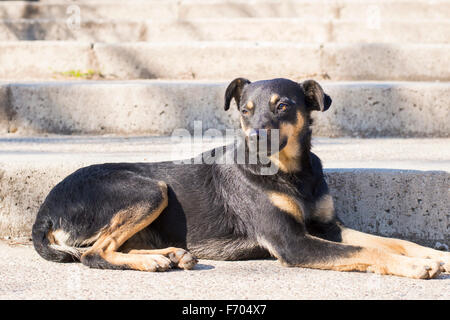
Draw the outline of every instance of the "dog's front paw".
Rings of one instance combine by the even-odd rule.
[[[436,260],[436,261],[440,262],[440,268],[441,272],[445,272],[450,273],[450,252],[443,251],[431,249],[428,249],[423,255],[422,257],[428,259]]]
[[[386,268],[382,268],[380,273],[384,274],[388,274],[411,278],[418,279],[431,279],[437,277],[441,272],[441,263],[437,260],[433,259],[415,258],[403,256],[394,255],[392,260],[388,264]],[[375,269],[374,272],[378,272]]]
[[[441,272],[441,264],[439,261],[430,259],[419,259],[413,258],[414,261],[410,264],[406,270],[407,276],[412,278],[419,279],[431,279],[437,277]]]
[[[444,252],[436,259],[440,262],[441,266],[441,271],[443,272],[450,273],[450,252]]]

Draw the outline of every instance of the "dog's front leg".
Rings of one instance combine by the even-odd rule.
[[[408,257],[387,252],[376,248],[362,247],[351,245],[332,242],[318,238],[306,234],[298,243],[300,247],[298,249],[296,258],[286,261],[283,260],[284,252],[279,253],[282,262],[290,266],[296,266],[310,268],[335,270],[338,271],[355,271],[372,272],[380,274],[400,276],[421,279],[435,278],[440,272],[440,263],[436,260]],[[291,252],[286,256],[293,256]]]
[[[347,228],[341,221],[334,220],[327,223],[325,223],[318,221],[310,221],[307,225],[308,232],[313,235],[323,239],[350,245],[355,245],[363,247],[375,248],[386,252],[415,258],[430,259],[435,260],[440,262],[442,271],[450,272],[450,252],[445,252],[425,247],[409,241],[404,240],[373,235]]]
[[[408,257],[375,248],[329,241],[310,235],[304,231],[300,224],[296,224],[291,221],[284,221],[284,223],[278,224],[280,230],[275,230],[274,224],[258,236],[258,241],[260,245],[264,247],[284,265],[319,269],[323,269],[341,271],[353,271],[372,272],[380,274],[393,275],[421,279],[435,278],[441,271],[439,261],[428,259]]]
[[[393,253],[411,257],[438,260],[441,264],[441,268],[446,272],[450,272],[450,253],[432,249],[427,247],[421,246],[415,243],[408,241],[399,239],[382,237],[369,234],[354,230],[341,225],[340,224],[342,243],[364,246],[365,247],[377,248],[383,250]]]

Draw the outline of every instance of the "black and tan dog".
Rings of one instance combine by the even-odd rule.
[[[327,111],[332,101],[318,83],[311,80],[299,83],[284,79],[251,82],[240,77],[230,83],[225,94],[225,110],[229,109],[231,101],[235,99],[240,112],[241,126],[246,135],[258,138],[261,132],[269,133],[276,130],[279,134],[279,151],[269,156],[278,171],[272,175],[261,175],[258,169],[264,164],[176,164],[172,162],[152,163],[124,163],[95,165],[80,169],[67,177],[50,192],[38,213],[32,232],[34,246],[38,253],[47,260],[62,262],[79,261],[92,268],[125,269],[148,271],[162,271],[174,267],[190,269],[197,263],[196,258],[227,260],[252,259],[273,256],[285,265],[290,266],[347,271],[363,271],[417,278],[433,278],[442,271],[450,271],[450,254],[424,247],[402,240],[379,237],[348,229],[336,217],[319,158],[311,152],[311,111]],[[233,144],[219,150],[229,154],[237,146]],[[211,151],[204,154],[207,158]]]

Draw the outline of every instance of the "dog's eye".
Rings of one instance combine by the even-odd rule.
[[[246,115],[250,112],[248,110],[244,109],[241,111],[243,115]]]
[[[288,109],[288,105],[284,103],[280,103],[277,107],[277,111],[279,112],[283,112],[287,110]]]

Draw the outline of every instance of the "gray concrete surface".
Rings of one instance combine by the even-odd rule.
[[[438,242],[450,245],[450,197],[450,156],[449,139],[417,139],[413,140],[395,139],[314,139],[313,150],[323,161],[327,180],[334,199],[337,214],[351,227],[368,232],[389,236],[400,237],[433,246]],[[0,139],[0,236],[28,236],[40,205],[51,188],[68,174],[81,167],[96,163],[176,160],[195,155],[199,152],[224,143],[221,139],[205,141],[204,145],[172,142],[169,138],[153,137],[78,137],[16,138]]]
[[[69,134],[157,134],[170,135],[174,129],[183,128],[193,131],[195,121],[201,121],[204,130],[211,128],[222,130],[239,126],[239,115],[234,106],[226,113],[223,109],[223,97],[228,82],[194,81],[168,81],[148,80],[140,81],[89,82],[85,81],[57,82],[40,82],[0,83],[0,133],[12,132],[18,135],[30,135],[46,133]],[[450,100],[450,82],[441,83],[427,82],[334,82],[320,81],[325,91],[333,98],[333,103],[329,111],[322,113],[314,112],[314,135],[329,137],[355,136],[366,137],[450,137],[450,110],[447,105]]]
[[[316,43],[329,42],[358,42],[362,43],[377,42],[450,43],[450,20],[384,20],[378,25],[372,25],[371,21],[349,20],[339,20],[284,18],[223,18],[210,19],[204,18],[185,20],[171,19],[135,20],[105,20],[101,19],[81,20],[80,25],[75,27],[67,23],[67,19],[6,19],[0,20],[0,41],[31,40],[69,40],[96,42],[126,42],[149,41],[167,42],[180,41],[275,41],[312,42]]]
[[[0,43],[0,77],[4,79],[43,79],[50,78],[56,74],[76,70],[86,71],[92,69],[111,79],[231,79],[240,76],[256,79],[261,78],[272,78],[282,76],[295,79],[309,77],[334,80],[387,80],[428,81],[450,81],[450,70],[441,66],[450,65],[450,44],[348,43],[325,43],[321,44],[286,42],[244,42],[240,41],[210,42],[177,42],[99,43],[77,42],[35,41],[26,42],[7,41]],[[247,54],[236,54],[244,51]]]
[[[381,1],[327,0],[316,1],[300,0],[260,0],[256,1],[234,0],[230,1],[226,0],[213,1],[171,0],[128,0],[126,4],[122,1],[112,0],[90,0],[76,2],[84,19],[128,19],[173,18],[184,19],[188,18],[255,17],[283,17],[314,18],[322,19],[339,18],[345,19],[357,17],[363,20],[375,10],[386,19],[404,18],[413,20],[422,19],[445,19],[450,17],[450,6],[447,0],[402,0],[398,1],[386,0]],[[62,0],[58,1],[41,1],[37,3],[21,1],[14,1],[13,4],[0,2],[0,18],[44,18],[67,17],[67,8],[74,3]]]
[[[46,261],[40,257],[29,244],[19,244],[15,241],[0,241],[0,299],[183,299],[327,299],[413,299],[446,300],[450,299],[450,274],[441,274],[437,279],[427,280],[416,280],[391,276],[383,276],[367,273],[358,273],[327,271],[299,268],[286,268],[274,260],[258,260],[231,262],[200,260],[194,270],[188,271],[177,270],[161,273],[149,273],[133,271],[122,271],[90,269],[80,264],[60,264]]]
[[[191,156],[199,152],[163,137],[133,136],[126,135],[170,134],[174,128],[193,129],[194,120],[203,120],[203,128],[223,129],[237,125],[237,112],[224,112],[221,106],[226,83],[240,75],[254,80],[281,76],[301,80],[312,78],[319,80],[355,80],[359,82],[323,82],[325,90],[335,100],[332,109],[325,113],[315,113],[315,136],[402,137],[434,137],[430,139],[315,139],[313,150],[322,158],[338,215],[351,227],[371,233],[408,239],[433,247],[450,247],[450,135],[449,90],[450,80],[449,30],[450,2],[446,0],[286,0],[200,0],[43,0],[38,2],[0,1],[0,79],[7,80],[0,84],[0,237],[7,241],[0,241],[0,299],[446,299],[450,298],[450,276],[444,273],[437,279],[426,281],[359,273],[344,273],[283,267],[273,260],[233,262],[201,261],[195,270],[149,273],[89,269],[79,264],[58,264],[45,261],[36,254],[27,240],[36,212],[49,190],[59,181],[77,168],[95,163],[127,161],[158,161]],[[168,79],[173,81],[59,82],[70,78],[66,73],[91,70],[94,80],[137,79]],[[49,134],[119,134],[108,136],[54,136]],[[210,140],[198,149],[208,149],[224,141]],[[72,41],[14,41],[19,39],[68,40]],[[56,81],[26,83],[30,79]],[[365,80],[390,80],[386,82],[369,82]],[[391,80],[406,80],[415,82],[395,82]]]

